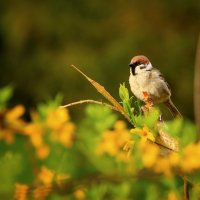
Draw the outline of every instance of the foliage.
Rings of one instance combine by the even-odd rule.
[[[11,86],[7,86],[1,89],[0,90],[0,110],[4,109],[7,105],[6,104],[11,97],[12,95],[12,87]]]
[[[140,112],[133,115],[133,112],[138,108],[131,105],[133,101],[129,96],[125,85],[121,85],[119,93],[123,104],[128,114],[132,117],[135,128],[129,129],[125,121],[117,119],[117,115],[107,108],[97,105],[87,105],[84,119],[75,123],[71,121],[68,110],[64,108],[59,108],[62,98],[60,94],[52,101],[45,103],[39,104],[37,109],[30,112],[31,118],[29,122],[24,120],[23,116],[25,109],[21,104],[11,108],[4,107],[0,113],[1,118],[0,125],[0,174],[1,178],[0,185],[0,199],[11,199],[14,197],[19,200],[26,199],[50,199],[54,200],[62,198],[73,199],[163,199],[171,200],[174,199],[182,199],[183,195],[183,181],[182,176],[186,175],[187,179],[193,184],[193,188],[190,193],[193,200],[197,199],[200,194],[199,186],[200,174],[200,144],[195,142],[196,138],[195,127],[191,122],[185,120],[177,119],[165,123],[163,129],[169,132],[180,141],[180,148],[179,152],[172,152],[164,156],[162,150],[155,144],[158,134],[155,125],[159,116],[159,110],[154,110],[143,117]],[[0,90],[3,91],[0,96],[9,93],[10,88],[8,87]]]

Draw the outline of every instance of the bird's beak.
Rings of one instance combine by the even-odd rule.
[[[134,65],[134,63],[130,63],[129,66],[129,67],[133,67]]]

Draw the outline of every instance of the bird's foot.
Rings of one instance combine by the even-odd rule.
[[[152,100],[147,92],[143,92],[145,105],[142,107],[142,111],[145,113],[150,110],[151,110],[151,109],[153,106],[154,105]]]

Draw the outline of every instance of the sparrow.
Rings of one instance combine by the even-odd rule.
[[[171,99],[171,91],[168,84],[165,80],[163,76],[158,69],[155,69],[147,57],[143,55],[137,55],[139,56],[134,56],[131,60],[129,65],[130,69],[130,73],[129,82],[132,93],[139,99],[147,104],[150,101],[153,105],[156,104],[164,103],[168,108],[174,117],[181,117],[181,114],[173,103]]]

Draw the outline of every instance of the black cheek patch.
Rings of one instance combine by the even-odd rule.
[[[131,67],[132,74],[135,75],[136,75],[135,71],[135,67]]]
[[[131,71],[133,75],[138,75],[135,73],[135,69],[139,64],[140,66],[140,62],[136,62],[129,65],[131,67]]]

